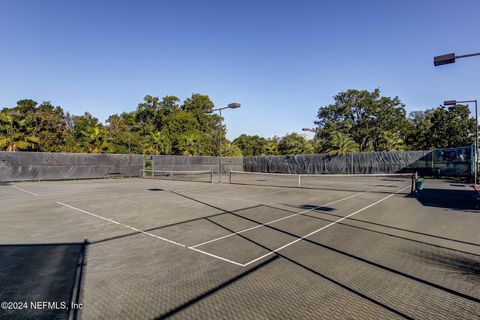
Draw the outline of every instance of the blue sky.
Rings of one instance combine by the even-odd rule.
[[[371,90],[379,87],[384,95],[399,96],[409,110],[420,110],[439,105],[444,99],[465,99],[480,98],[480,56],[459,60],[455,64],[434,68],[431,60],[434,55],[452,52],[460,54],[480,51],[480,1],[300,1],[83,1],[49,0],[37,1],[1,0],[0,8],[0,107],[13,106],[18,99],[30,98],[39,102],[48,100],[75,114],[89,111],[103,121],[111,114],[134,110],[145,95],[163,96],[175,95],[182,99],[196,92],[209,95],[218,107],[233,101],[242,102],[242,109],[225,111],[229,139],[243,133],[270,136],[294,132],[313,125],[318,107],[332,103],[335,93],[351,88]]]

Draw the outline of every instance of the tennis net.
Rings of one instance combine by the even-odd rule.
[[[229,175],[229,182],[232,184],[238,184],[268,186],[319,189],[347,191],[371,192],[388,193],[410,193],[414,191],[415,183],[415,174],[352,174],[348,175],[338,174],[333,175],[323,174],[290,174],[231,171]]]
[[[163,180],[182,181],[200,182],[204,182],[213,183],[213,171],[164,171],[141,169],[141,175],[143,178]]]

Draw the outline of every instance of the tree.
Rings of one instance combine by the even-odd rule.
[[[278,144],[278,150],[279,154],[287,155],[306,154],[310,154],[314,152],[313,144],[309,141],[303,136],[296,133],[290,133],[281,138]]]
[[[361,151],[381,150],[381,137],[385,131],[389,131],[401,138],[405,135],[405,130],[407,121],[406,116],[405,107],[401,102],[398,97],[393,98],[381,96],[379,88],[371,92],[365,90],[361,91],[351,89],[344,92],[341,92],[334,97],[335,103],[319,108],[318,115],[318,120],[314,122],[318,127],[317,137],[321,142],[330,141],[332,136],[338,131],[349,136],[358,144]]]
[[[241,157],[243,156],[242,151],[238,146],[226,140],[225,140],[223,144],[222,145],[222,156],[227,157]]]
[[[475,139],[475,119],[470,116],[470,112],[468,107],[464,105],[455,105],[450,107],[443,106],[436,108],[427,110],[423,112],[412,112],[409,118],[408,133],[406,141],[410,148],[417,149],[448,148],[453,147],[468,146],[473,144]]]
[[[405,147],[403,139],[402,139],[393,133],[389,131],[385,132],[381,139],[380,144],[381,149],[382,149],[386,151],[395,151],[393,150],[400,151],[405,150]]]
[[[41,139],[36,134],[32,121],[33,116],[36,110],[37,103],[32,100],[19,100],[15,108],[4,108],[0,114],[0,147],[2,150],[13,151],[19,150],[32,151],[38,150]]]
[[[157,155],[164,154],[171,154],[172,149],[172,144],[168,137],[168,136],[165,132],[157,131],[152,131],[145,138],[142,143],[142,148],[143,154],[153,154]]]
[[[56,152],[69,151],[66,147],[66,142],[70,137],[71,132],[69,132],[67,118],[63,110],[60,106],[54,106],[49,102],[44,102],[36,108],[29,116],[29,122],[28,126],[32,128],[32,134],[39,138],[39,151],[45,151]]]
[[[327,152],[330,155],[344,155],[349,153],[358,152],[359,150],[359,145],[350,137],[348,135],[341,132],[336,132],[331,135],[331,139],[329,142],[329,146]]]
[[[81,152],[96,153],[108,152],[111,148],[107,141],[106,136],[106,132],[103,126],[99,123],[97,118],[93,117],[90,113],[86,112],[83,116],[76,116],[74,119],[74,124],[73,128],[74,136],[77,142],[77,144]]]
[[[26,126],[26,119],[18,119],[7,112],[2,112],[0,115],[0,130],[1,134],[0,139],[0,149],[8,151],[14,151],[18,150],[33,151],[37,149],[40,142],[39,138],[33,135],[30,128]]]
[[[274,136],[274,137],[266,139],[265,146],[264,144],[264,149],[265,155],[275,155],[279,154],[278,147],[278,143],[279,145],[280,138],[276,136]]]
[[[266,150],[267,140],[257,135],[250,136],[250,135],[243,134],[233,140],[233,144],[237,146],[241,151],[244,156],[258,156],[266,154]]]

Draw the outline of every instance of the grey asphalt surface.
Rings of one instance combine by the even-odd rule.
[[[83,307],[76,315],[82,319],[152,319],[156,318],[199,319],[480,319],[480,200],[468,184],[456,181],[427,180],[424,190],[415,197],[402,193],[339,191],[138,179],[106,179],[100,180],[13,183],[0,185],[0,257],[15,258],[10,249],[27,244],[29,256],[36,245],[58,245],[57,257],[64,252],[63,245],[70,243],[77,245],[88,241],[76,284]],[[23,266],[22,272],[39,277],[49,277],[45,272],[38,272],[38,260],[56,258],[39,252],[29,267]],[[26,319],[22,310],[7,312],[0,310],[0,318]],[[51,275],[52,281],[41,282],[45,294],[62,277]],[[0,260],[0,282],[7,277],[5,260]],[[65,261],[58,258],[49,265],[60,265]],[[42,289],[35,297],[42,299]]]

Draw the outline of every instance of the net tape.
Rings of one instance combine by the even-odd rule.
[[[209,170],[197,171],[169,171],[155,170],[151,170],[141,169],[141,175],[143,178],[163,180],[182,181],[200,182],[204,182],[213,183],[213,171]]]
[[[272,173],[245,172],[241,171],[231,171],[229,177],[229,183],[236,184],[298,188],[323,189],[346,191],[350,191],[395,193],[401,190],[406,193],[414,191],[415,181],[415,176],[412,174],[338,174],[333,175],[321,174],[294,174]]]

